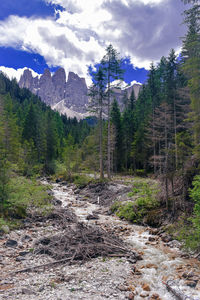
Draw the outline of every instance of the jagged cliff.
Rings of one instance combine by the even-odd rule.
[[[44,72],[40,77],[33,77],[32,72],[28,69],[26,69],[20,79],[19,84],[20,87],[29,89],[32,92],[40,97],[45,103],[61,113],[65,114],[69,117],[75,117],[78,119],[84,118],[85,116],[89,115],[88,110],[88,105],[89,99],[87,95],[88,89],[84,78],[81,78],[76,74],[72,72],[69,72],[67,82],[66,79],[66,74],[64,68],[59,68],[52,76],[50,72],[47,68]],[[135,83],[134,85],[124,90],[118,89],[114,92],[115,96],[119,103],[121,110],[123,110],[123,101],[124,93],[128,93],[127,94],[129,98],[133,88],[137,99],[137,97],[141,86]]]
[[[67,83],[66,80],[66,76],[64,68],[60,68],[52,75],[48,69],[45,70],[43,75],[39,78],[38,76],[34,78],[30,70],[26,69],[21,77],[19,82],[19,86],[23,88],[24,87],[28,89],[32,92],[37,95],[48,105],[54,107],[62,101],[64,107],[65,107],[72,111],[70,116],[73,117],[73,111],[82,114],[87,112],[88,97],[87,94],[87,86],[84,78],[80,78],[76,73],[69,72]]]

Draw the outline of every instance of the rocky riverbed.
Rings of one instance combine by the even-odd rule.
[[[42,237],[58,234],[64,234],[64,227],[54,220],[50,219],[37,220],[33,223],[27,221],[24,228],[4,235],[0,239],[0,299],[38,300],[43,299],[61,300],[76,299],[137,299],[164,299],[168,300],[179,299],[200,299],[200,262],[196,259],[187,257],[179,248],[180,244],[157,230],[145,227],[130,224],[110,214],[105,204],[117,197],[124,198],[130,188],[120,183],[114,183],[104,188],[96,186],[91,190],[86,189],[82,191],[75,189],[74,186],[61,183],[52,183],[52,192],[54,197],[64,210],[72,210],[76,216],[77,220],[86,224],[93,224],[105,230],[109,233],[113,233],[125,242],[130,250],[138,253],[136,263],[127,257],[101,257],[93,258],[84,263],[50,265],[54,260],[51,256],[44,254],[35,254],[35,242]],[[50,264],[45,268],[30,269],[25,272],[15,272],[26,268],[47,264]],[[43,184],[47,184],[47,181],[43,180]]]

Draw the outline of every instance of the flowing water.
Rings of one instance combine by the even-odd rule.
[[[72,187],[67,187],[58,183],[52,183],[52,190],[55,198],[62,201],[62,207],[71,207],[77,215],[79,220],[90,224],[94,223],[104,228],[106,227],[115,230],[117,229],[122,239],[128,243],[131,249],[141,253],[143,260],[137,261],[135,271],[132,278],[134,285],[135,300],[144,299],[159,299],[157,298],[150,298],[149,294],[158,294],[160,298],[165,300],[182,299],[200,300],[200,281],[195,288],[190,287],[186,284],[186,280],[182,276],[184,272],[192,274],[198,280],[197,275],[200,279],[200,262],[195,259],[187,259],[181,258],[181,251],[175,247],[170,248],[163,243],[158,236],[152,236],[149,232],[148,228],[131,224],[125,221],[120,220],[115,216],[109,216],[100,212],[98,220],[87,220],[86,216],[96,211],[100,211],[100,206],[80,199],[79,196],[74,194]],[[181,298],[175,297],[172,293],[167,291],[166,284],[171,279],[171,285],[180,297]],[[145,292],[142,286],[145,283],[150,287],[151,293],[147,291]],[[43,185],[48,182],[43,181]],[[148,241],[150,237],[151,242]]]

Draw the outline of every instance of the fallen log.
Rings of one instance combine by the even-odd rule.
[[[174,280],[168,280],[165,284],[168,291],[172,293],[176,298],[176,299],[181,300],[195,300],[195,299],[186,295],[183,292],[182,293]],[[176,287],[172,287],[175,285],[176,285]]]
[[[67,258],[60,260],[48,263],[35,266],[31,267],[23,268],[25,269],[18,270],[14,272],[9,273],[8,275],[14,275],[20,273],[31,271],[41,268],[49,267],[54,265],[59,264],[64,262],[69,261],[73,259],[73,257],[69,258]]]

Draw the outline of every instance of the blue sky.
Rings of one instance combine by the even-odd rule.
[[[180,0],[65,0],[6,0],[0,2],[0,69],[11,77],[19,77],[26,67],[39,74],[43,73],[44,69],[48,68],[53,72],[59,67],[63,67],[67,73],[72,71],[85,78],[89,84],[88,66],[97,64],[103,56],[107,45],[111,43],[125,59],[124,64],[125,71],[124,80],[129,83],[135,80],[142,83],[146,80],[148,67],[152,61],[158,62],[162,55],[167,55],[172,47],[179,53],[181,44],[180,37],[185,35],[185,27],[179,25],[183,22],[181,14],[185,7]]]

